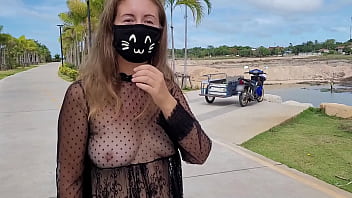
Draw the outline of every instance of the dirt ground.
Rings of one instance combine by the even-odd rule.
[[[334,81],[335,83],[341,80],[352,76],[352,60],[322,60],[318,58],[309,57],[290,56],[292,57],[280,57],[258,58],[244,58],[215,60],[187,60],[187,74],[190,75],[193,87],[199,87],[202,80],[206,79],[203,75],[215,73],[226,73],[227,76],[241,76],[249,77],[248,74],[243,73],[249,69],[244,69],[244,66],[249,66],[250,69],[258,68],[263,69],[267,74],[267,79],[266,84],[280,84],[303,83],[326,82]],[[176,60],[176,72],[184,73],[184,60]],[[266,69],[263,67],[269,67]]]

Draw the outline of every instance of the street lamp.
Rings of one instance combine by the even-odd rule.
[[[90,48],[92,44],[91,41],[91,22],[90,9],[90,5],[89,0],[86,0],[87,6],[88,23],[88,38],[89,46],[88,50]]]
[[[63,47],[62,40],[62,29],[63,25],[61,24],[56,25],[59,27],[60,33],[60,43],[61,55],[61,59],[62,67],[64,65],[63,60],[63,50],[62,45]]]
[[[352,16],[351,18],[350,31],[350,40],[349,40],[351,43],[352,39]]]

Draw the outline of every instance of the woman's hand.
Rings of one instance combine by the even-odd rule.
[[[174,98],[170,93],[167,87],[165,82],[163,73],[159,71],[156,67],[148,64],[144,64],[146,65],[141,65],[133,69],[135,73],[132,76],[132,82],[136,83],[136,86],[150,94],[154,102],[161,110],[166,118],[170,116],[172,111],[176,107],[177,102]]]

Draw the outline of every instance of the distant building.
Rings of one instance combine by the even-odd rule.
[[[329,53],[331,51],[328,49],[323,49],[325,48],[321,49],[320,48],[319,52],[324,53]]]
[[[339,46],[334,49],[338,52],[336,53],[344,54],[344,52],[345,46]]]

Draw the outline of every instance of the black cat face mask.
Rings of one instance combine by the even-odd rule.
[[[136,24],[134,25],[114,25],[113,28],[114,37],[113,41],[113,45],[119,54],[125,59],[130,62],[137,63],[141,63],[145,62],[150,61],[156,51],[161,35],[161,29],[141,24]]]

